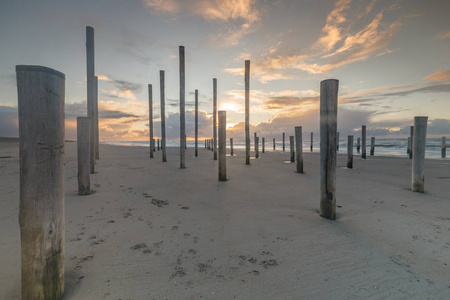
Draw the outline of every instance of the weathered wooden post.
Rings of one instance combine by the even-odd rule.
[[[249,107],[250,99],[249,101],[250,89],[250,60],[245,60],[245,114],[245,132],[246,154],[246,165],[250,165],[250,136],[249,119],[250,105]]]
[[[94,123],[95,129],[95,158],[96,160],[99,159],[99,126],[98,107],[98,76],[94,76],[95,90],[95,96],[94,105],[95,113],[94,111],[95,119]]]
[[[210,140],[211,145],[211,149],[209,149],[213,152],[214,152],[214,148],[215,150],[214,145],[214,140],[212,137]]]
[[[414,126],[410,126],[410,138],[411,148],[409,154],[409,159],[412,159],[414,150],[413,148],[414,142]]]
[[[339,132],[337,132],[336,138],[336,142],[337,146],[336,147],[338,152],[339,150]]]
[[[156,146],[155,148],[156,143],[155,139],[152,139],[152,146],[151,144],[153,151],[154,153],[156,150]]]
[[[336,146],[337,118],[337,107],[338,89],[339,81],[334,79],[321,81],[320,94],[320,216],[328,219],[335,220],[336,218],[336,197],[335,193],[336,185],[336,155],[337,157]]]
[[[94,29],[88,25],[86,28],[86,37],[87,77],[87,115],[90,119],[91,123],[90,138],[90,172],[95,174],[95,152],[96,154],[95,145],[96,138],[95,135],[95,91],[96,93],[95,84],[95,66],[94,43]]]
[[[370,152],[370,156],[374,156],[375,144],[375,137],[371,137],[371,141]]]
[[[227,180],[226,173],[226,111],[220,111],[218,112],[219,122],[219,129],[218,127],[219,133],[219,181],[225,181]]]
[[[159,152],[160,148],[160,139],[157,139],[157,149]]]
[[[166,151],[166,138],[165,117],[165,74],[164,70],[160,70],[160,99],[161,119],[161,142],[162,158],[162,162],[167,162]]]
[[[230,155],[233,156],[234,155],[233,144],[233,138],[230,138]]]
[[[298,126],[296,127],[295,128],[295,134],[296,154],[297,158],[296,156],[297,163],[296,165],[297,169],[297,173],[303,173],[303,149],[302,144],[303,146],[302,135],[302,126]]]
[[[443,136],[441,142],[441,156],[442,158],[446,158],[446,138],[447,137]]]
[[[198,91],[196,88],[195,93],[195,157],[198,157]]]
[[[366,159],[366,125],[362,125],[362,146],[361,157],[362,159]]]
[[[353,135],[349,135],[348,137],[347,150],[347,168],[353,169],[353,143],[354,137]]]
[[[295,147],[294,142],[294,136],[291,136],[289,137],[290,141],[290,160],[291,162],[295,162],[295,154],[294,145]]]
[[[259,137],[255,135],[255,158],[259,158]]]
[[[282,136],[282,146],[284,152],[285,150],[285,134],[283,131]]]
[[[65,240],[64,197],[65,193],[64,180],[65,127],[64,115],[65,93],[65,75],[53,69],[37,66],[18,65],[16,68],[18,99],[20,163],[20,196],[19,219],[21,242],[21,277],[22,299],[61,299],[64,292],[64,260]]]
[[[263,136],[262,141],[262,153],[265,153],[265,139]]]
[[[180,168],[183,169],[186,167],[185,164],[186,137],[185,130],[185,52],[184,46],[179,46],[179,68],[180,90]]]
[[[424,166],[426,143],[426,135],[427,123],[428,117],[421,116],[414,118],[414,134],[412,139],[413,143],[412,150],[413,154],[412,171],[412,191],[424,193]]]
[[[360,151],[361,143],[361,138],[358,137],[357,140],[357,152],[359,155]]]
[[[88,195],[91,193],[90,182],[90,165],[89,148],[90,126],[90,119],[87,117],[77,117],[77,149],[78,171],[77,175],[78,183],[78,195]]]
[[[217,79],[215,78],[213,78],[213,144],[214,160],[217,160]]]
[[[274,137],[273,139],[273,149],[275,152],[276,148],[276,142]]]
[[[254,150],[256,154],[257,148],[257,142],[256,141],[257,137],[257,133],[255,131],[254,134]]]
[[[313,152],[313,132],[311,132],[310,136],[311,134],[310,143],[310,152]]]
[[[207,140],[205,138],[204,141],[205,145],[204,146],[206,150],[207,148]]]
[[[411,150],[411,139],[409,136],[407,139],[407,154],[408,156]]]
[[[152,89],[152,85],[150,84],[148,84],[148,88],[149,104],[149,124],[150,152],[150,158],[153,158],[154,147],[153,138],[153,102]]]

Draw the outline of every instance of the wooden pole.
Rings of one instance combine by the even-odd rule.
[[[257,146],[257,140],[256,142],[257,137],[257,133],[255,131],[254,133],[254,148],[255,154],[256,156]]]
[[[311,134],[310,143],[310,152],[313,152],[313,132],[311,132],[310,136]]]
[[[213,78],[213,150],[214,160],[217,160],[217,79],[215,78]]]
[[[21,245],[21,277],[22,299],[61,299],[64,292],[64,262],[65,240],[64,201],[65,190],[64,183],[65,124],[64,120],[65,90],[65,75],[55,70],[46,67],[18,65],[16,69],[18,98],[20,165],[20,195],[19,218]]]
[[[196,88],[195,93],[195,157],[198,157],[198,91]]]
[[[442,158],[446,158],[446,138],[447,137],[443,136],[441,142],[441,156]]]
[[[94,123],[95,129],[95,159],[98,160],[99,158],[99,126],[98,107],[98,76],[94,76],[95,89],[95,93],[94,107],[95,111],[94,113],[95,119]]]
[[[370,152],[370,156],[374,156],[375,144],[375,137],[371,137],[371,141]]]
[[[276,149],[276,145],[275,138],[273,138],[273,148],[274,152]]]
[[[407,154],[408,156],[411,150],[411,139],[409,136],[407,139]]]
[[[156,143],[155,139],[152,139],[152,148],[154,153],[156,150],[155,148],[157,147],[155,147]]]
[[[361,138],[358,137],[357,140],[357,152],[359,155],[360,151],[361,143]]]
[[[289,137],[290,141],[290,160],[291,162],[295,162],[295,158],[294,141],[294,136],[291,136]]]
[[[219,181],[225,181],[227,180],[226,171],[226,111],[220,111],[218,112],[219,122]]]
[[[95,69],[94,41],[94,29],[88,25],[86,28],[86,40],[87,74],[87,115],[90,119],[91,123],[90,138],[90,172],[91,174],[95,173],[95,152],[96,154],[95,146],[96,142],[95,133]]]
[[[282,135],[282,139],[283,143],[282,142],[283,148],[282,146],[284,152],[285,150],[285,134],[283,131]]]
[[[262,153],[265,153],[265,139],[263,136],[262,141]]]
[[[154,147],[153,138],[153,101],[152,84],[148,84],[148,88],[149,104],[149,128],[150,148],[150,158],[153,158]]]
[[[259,158],[259,137],[255,135],[255,158]]]
[[[409,159],[412,159],[413,155],[413,152],[414,148],[413,150],[414,146],[413,148],[414,142],[414,126],[410,126],[410,134],[411,148],[409,154]]]
[[[230,155],[233,156],[234,155],[233,144],[233,138],[230,138],[230,151],[231,149]]]
[[[338,152],[339,150],[339,132],[337,132],[336,137],[336,146]]]
[[[337,107],[338,89],[339,81],[334,79],[321,81],[320,94],[320,216],[328,219],[335,220],[336,218],[336,196],[335,192],[336,186],[336,143],[337,121]]]
[[[246,154],[246,165],[250,165],[250,126],[249,122],[250,104],[249,106],[250,100],[249,101],[250,93],[250,60],[245,60],[245,132]]]
[[[157,139],[157,149],[159,152],[160,148],[160,139]]]
[[[362,159],[366,159],[366,125],[362,125],[362,146],[361,157]]]
[[[302,138],[302,126],[299,126],[295,127],[295,139],[296,149],[297,173],[304,173],[303,168],[303,146],[302,148],[303,143]]]
[[[184,46],[179,46],[179,66],[180,88],[180,168],[183,169],[186,167],[185,164],[186,141],[185,126],[185,52]]]
[[[90,165],[89,148],[90,126],[90,119],[87,117],[77,117],[77,149],[78,171],[77,177],[78,181],[78,195],[88,195],[91,193],[90,182]]]
[[[424,193],[424,163],[425,159],[426,139],[426,135],[427,123],[428,117],[420,116],[422,117],[414,117],[414,134],[412,139],[413,143],[412,150],[413,154],[412,171],[412,191],[417,192]]]
[[[162,162],[167,162],[166,151],[166,138],[165,117],[165,74],[164,70],[160,70],[160,99],[161,119],[161,142],[162,158]]]
[[[353,135],[349,135],[348,137],[347,150],[347,168],[352,169],[353,167],[353,143],[354,137]]]

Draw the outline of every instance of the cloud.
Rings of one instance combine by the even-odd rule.
[[[450,69],[440,69],[424,78],[426,80],[428,80],[438,82],[443,82],[450,81]]]
[[[436,38],[442,40],[446,39],[450,39],[450,30],[444,30],[442,31],[436,35]]]
[[[160,13],[172,13],[170,14],[177,13],[179,10],[179,1],[175,0],[143,0],[144,4],[148,7],[154,10],[155,12]]]
[[[18,109],[14,107],[4,106],[0,106],[0,136],[3,137],[18,137],[19,135]]]
[[[107,75],[98,75],[98,79],[114,87],[114,89],[100,89],[105,95],[111,98],[123,98],[131,100],[135,100],[137,99],[134,93],[138,92],[142,89],[142,85],[137,83],[133,83],[125,80],[114,79]]]

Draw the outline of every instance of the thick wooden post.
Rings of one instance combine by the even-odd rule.
[[[149,130],[150,150],[150,158],[153,158],[154,147],[153,138],[153,100],[152,85],[150,84],[148,84],[148,88],[149,106]]]
[[[311,132],[310,136],[311,134],[310,141],[310,152],[313,152],[313,132]]]
[[[335,192],[336,186],[336,143],[337,121],[337,107],[338,89],[339,81],[334,79],[321,81],[320,94],[320,216],[328,219],[335,220],[336,218],[336,196]]]
[[[294,142],[294,136],[290,136],[289,138],[290,142],[290,160],[291,162],[295,162],[295,154],[294,145],[295,147]]]
[[[412,171],[412,191],[424,193],[424,163],[425,159],[426,139],[426,135],[427,123],[428,117],[420,116],[422,117],[414,117],[414,134],[412,139],[413,143],[412,150],[413,154]]]
[[[296,159],[297,163],[296,165],[297,169],[297,173],[303,173],[303,149],[302,144],[303,146],[302,135],[302,126],[297,126],[299,127],[295,127],[295,134],[296,154]]]
[[[361,143],[361,138],[358,137],[357,140],[357,152],[359,155],[360,151]]]
[[[161,119],[161,142],[162,158],[162,162],[167,162],[166,151],[166,138],[165,117],[165,74],[164,70],[160,70],[160,99]]]
[[[263,136],[262,141],[262,153],[265,153],[265,139]]]
[[[446,158],[446,138],[447,137],[443,136],[441,142],[441,156],[442,158]]]
[[[98,160],[99,158],[99,126],[98,107],[98,76],[94,76],[95,91],[94,110],[95,122],[94,120],[95,132],[95,159]]]
[[[362,125],[362,146],[361,157],[362,159],[366,159],[366,125]]]
[[[284,152],[285,150],[285,134],[283,131],[282,136],[282,146]]]
[[[64,259],[65,237],[64,202],[65,189],[64,184],[65,123],[64,119],[65,91],[65,75],[55,70],[46,67],[18,65],[16,69],[18,98],[20,165],[20,196],[19,219],[21,242],[21,265],[22,299],[61,299],[64,292]]]
[[[414,146],[413,148],[414,142],[414,126],[410,126],[410,138],[411,148],[409,154],[409,159],[412,159],[413,158],[413,154],[414,150],[413,152],[414,148],[413,150]]]
[[[349,135],[348,137],[347,150],[347,168],[353,169],[353,143],[354,137],[353,135]]]
[[[90,165],[89,148],[90,126],[90,119],[87,117],[77,117],[77,149],[78,171],[78,195],[88,195],[91,193],[90,182]]]
[[[371,141],[370,152],[370,156],[374,156],[375,144],[375,137],[371,137]]]
[[[226,171],[226,111],[220,111],[218,112],[219,122],[219,173],[219,181],[225,181],[227,180]]]
[[[195,93],[195,157],[198,157],[198,91],[196,88]]]
[[[86,28],[86,37],[87,77],[87,115],[90,119],[91,123],[90,138],[90,173],[95,173],[95,154],[96,152],[95,147],[96,143],[95,130],[95,96],[96,92],[95,85],[95,66],[94,43],[94,29],[88,25]]]
[[[276,148],[276,142],[274,137],[273,139],[273,149],[275,152]]]
[[[245,132],[246,154],[246,165],[250,165],[250,128],[249,119],[250,107],[249,103],[250,103],[249,97],[250,93],[250,60],[245,60],[245,114]]]
[[[185,164],[186,137],[185,130],[185,55],[184,46],[179,46],[179,66],[180,88],[180,168],[183,169],[186,167]]]
[[[255,135],[255,158],[259,158],[259,137]]]
[[[233,144],[233,138],[230,138],[230,155],[233,156],[234,155]]]

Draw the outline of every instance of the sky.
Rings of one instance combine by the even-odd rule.
[[[0,8],[0,136],[18,136],[17,90],[14,65],[40,65],[55,69],[66,75],[66,139],[76,139],[76,116],[86,116],[86,26],[94,27],[95,45],[95,72],[99,79],[99,115],[100,141],[146,141],[149,135],[148,114],[148,83],[153,85],[154,133],[157,139],[160,135],[160,106],[159,71],[164,69],[166,78],[166,130],[169,141],[179,139],[179,45],[184,46],[186,55],[186,131],[189,139],[194,138],[194,90],[199,89],[199,139],[212,137],[212,109],[213,77],[218,80],[218,109],[227,111],[227,136],[239,140],[244,138],[245,105],[244,100],[244,60],[250,60],[250,130],[267,139],[281,139],[282,132],[293,136],[295,126],[302,126],[304,135],[313,131],[318,138],[320,82],[326,79],[339,79],[338,130],[342,139],[349,134],[360,136],[361,125],[367,125],[367,135],[385,138],[405,138],[416,116],[428,116],[427,136],[431,137],[450,136],[450,0],[164,0],[38,0],[1,0]]]

